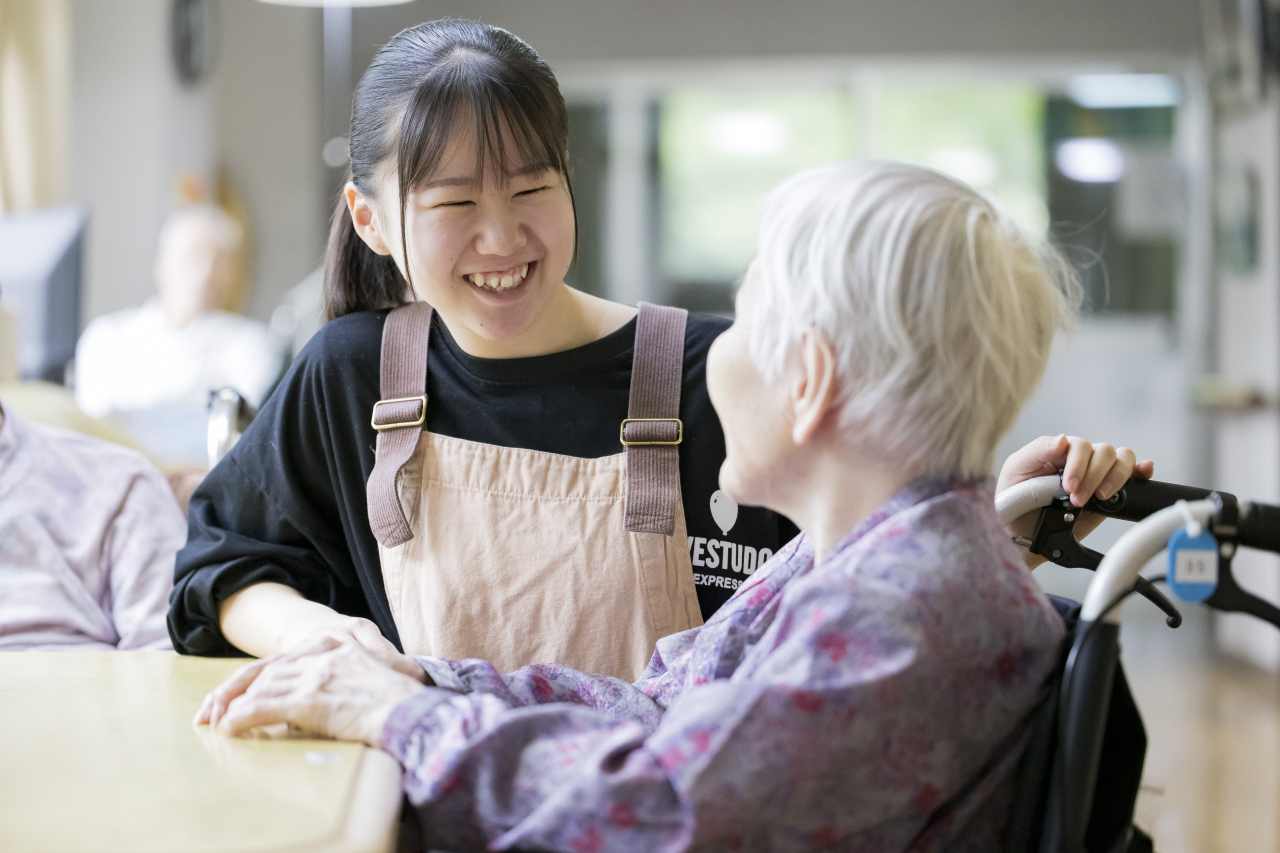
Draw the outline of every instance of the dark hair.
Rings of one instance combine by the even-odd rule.
[[[482,181],[484,168],[493,166],[504,183],[510,179],[503,129],[510,130],[522,166],[545,164],[569,179],[567,148],[568,121],[565,104],[552,70],[529,45],[506,30],[469,20],[442,19],[403,30],[381,48],[355,88],[352,111],[349,178],[364,195],[373,197],[376,171],[390,157],[396,157],[402,245],[406,248],[405,213],[408,194],[436,170],[458,119],[474,121],[477,146],[477,179]],[[411,288],[390,256],[377,255],[356,233],[344,198],[339,198],[332,221],[325,260],[325,315],[329,319],[353,312],[403,304]]]

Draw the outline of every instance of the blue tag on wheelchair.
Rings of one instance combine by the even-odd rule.
[[[1168,544],[1168,565],[1166,581],[1172,592],[1182,600],[1193,602],[1203,601],[1212,595],[1218,583],[1218,543],[1212,534],[1206,530],[1196,537],[1190,537],[1183,527],[1172,535]]]

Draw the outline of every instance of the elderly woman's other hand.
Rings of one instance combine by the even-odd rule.
[[[208,722],[227,735],[237,735],[255,727],[286,722],[312,734],[346,740],[359,740],[376,747],[380,745],[382,729],[390,712],[400,701],[425,688],[423,682],[399,671],[361,647],[344,643],[325,651],[307,654],[291,653],[256,661],[242,668],[207,697],[195,722]]]
[[[1105,443],[1093,443],[1075,436],[1060,435],[1055,437],[1042,436],[1010,455],[1003,465],[997,482],[996,491],[1000,492],[1023,481],[1061,472],[1063,485],[1070,493],[1071,501],[1075,506],[1083,506],[1092,497],[1104,500],[1114,494],[1132,477],[1150,479],[1154,473],[1154,461],[1148,460],[1138,461],[1134,452],[1128,447],[1117,448]],[[1022,516],[1008,526],[1013,535],[1031,538],[1040,511],[1033,511]],[[1101,524],[1103,517],[1092,513],[1082,513],[1074,528],[1078,539],[1086,536]],[[1033,568],[1044,561],[1043,557],[1027,554],[1027,563]]]

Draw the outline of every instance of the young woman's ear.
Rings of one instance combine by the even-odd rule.
[[[833,345],[824,334],[811,328],[801,336],[795,378],[790,394],[793,413],[792,439],[798,445],[804,445],[811,440],[834,405],[836,394],[836,357]]]
[[[390,255],[391,251],[381,232],[371,201],[361,193],[352,182],[348,182],[344,189],[344,194],[355,230],[360,238],[376,253],[382,255]]]

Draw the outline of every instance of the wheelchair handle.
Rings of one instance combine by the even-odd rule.
[[[1176,484],[1137,479],[1131,479],[1115,494],[1105,501],[1091,499],[1083,508],[1088,511],[1129,521],[1141,521],[1181,500],[1191,502],[1209,499],[1216,493],[1222,501],[1236,502],[1235,496],[1226,492]],[[1280,507],[1255,502],[1239,502],[1240,520],[1235,538],[1236,544],[1280,554]]]
[[[1238,541],[1241,545],[1280,554],[1280,507],[1254,502],[1245,502],[1240,505],[1240,515]]]
[[[1091,498],[1083,509],[1097,514],[1134,522],[1142,521],[1182,500],[1192,502],[1210,499],[1215,490],[1150,480],[1131,479],[1106,501]],[[1048,506],[1057,498],[1065,498],[1069,494],[1062,488],[1059,474],[1026,480],[996,495],[995,505],[1002,524],[1008,524],[1025,513]],[[1280,507],[1260,503],[1242,502],[1240,506],[1240,520],[1236,541],[1241,545],[1280,554]],[[1216,491],[1224,500],[1235,501],[1234,496],[1226,492]]]
[[[1193,501],[1208,499],[1214,490],[1157,481],[1133,478],[1126,482],[1118,491],[1105,501],[1092,498],[1082,507],[1086,511],[1131,522],[1141,521],[1180,500]],[[1062,487],[1060,475],[1048,475],[1019,483],[996,496],[996,507],[1002,523],[1006,524],[1029,511],[1047,506],[1056,498],[1066,498],[1069,493]]]
[[[1181,500],[1189,502],[1209,499],[1214,490],[1157,481],[1133,478],[1129,480],[1114,494],[1104,501],[1092,497],[1083,508],[1088,511],[1133,522],[1141,521]]]
[[[1091,499],[1084,508],[1088,511],[1129,521],[1140,521],[1181,500],[1189,502],[1208,499],[1217,493],[1222,501],[1236,502],[1235,496],[1226,492],[1163,482],[1131,479],[1114,495],[1105,501]],[[1236,544],[1280,554],[1280,507],[1257,502],[1239,502],[1239,522],[1235,540]]]
[[[1006,526],[1016,519],[1028,512],[1048,506],[1056,498],[1067,497],[1069,493],[1061,486],[1061,475],[1050,475],[1023,481],[995,495],[995,508],[1002,524]]]
[[[1070,568],[1096,569],[1104,556],[1080,544],[1074,534],[1074,527],[1081,511],[1071,504],[1058,476],[1054,475],[1026,481],[996,496],[997,512],[1004,524],[1039,508],[1041,513],[1031,540],[1018,539],[1019,543],[1028,547],[1029,551],[1059,565]],[[1176,629],[1183,623],[1183,617],[1175,604],[1149,581],[1140,577],[1136,582],[1136,591],[1165,613],[1167,626]]]

